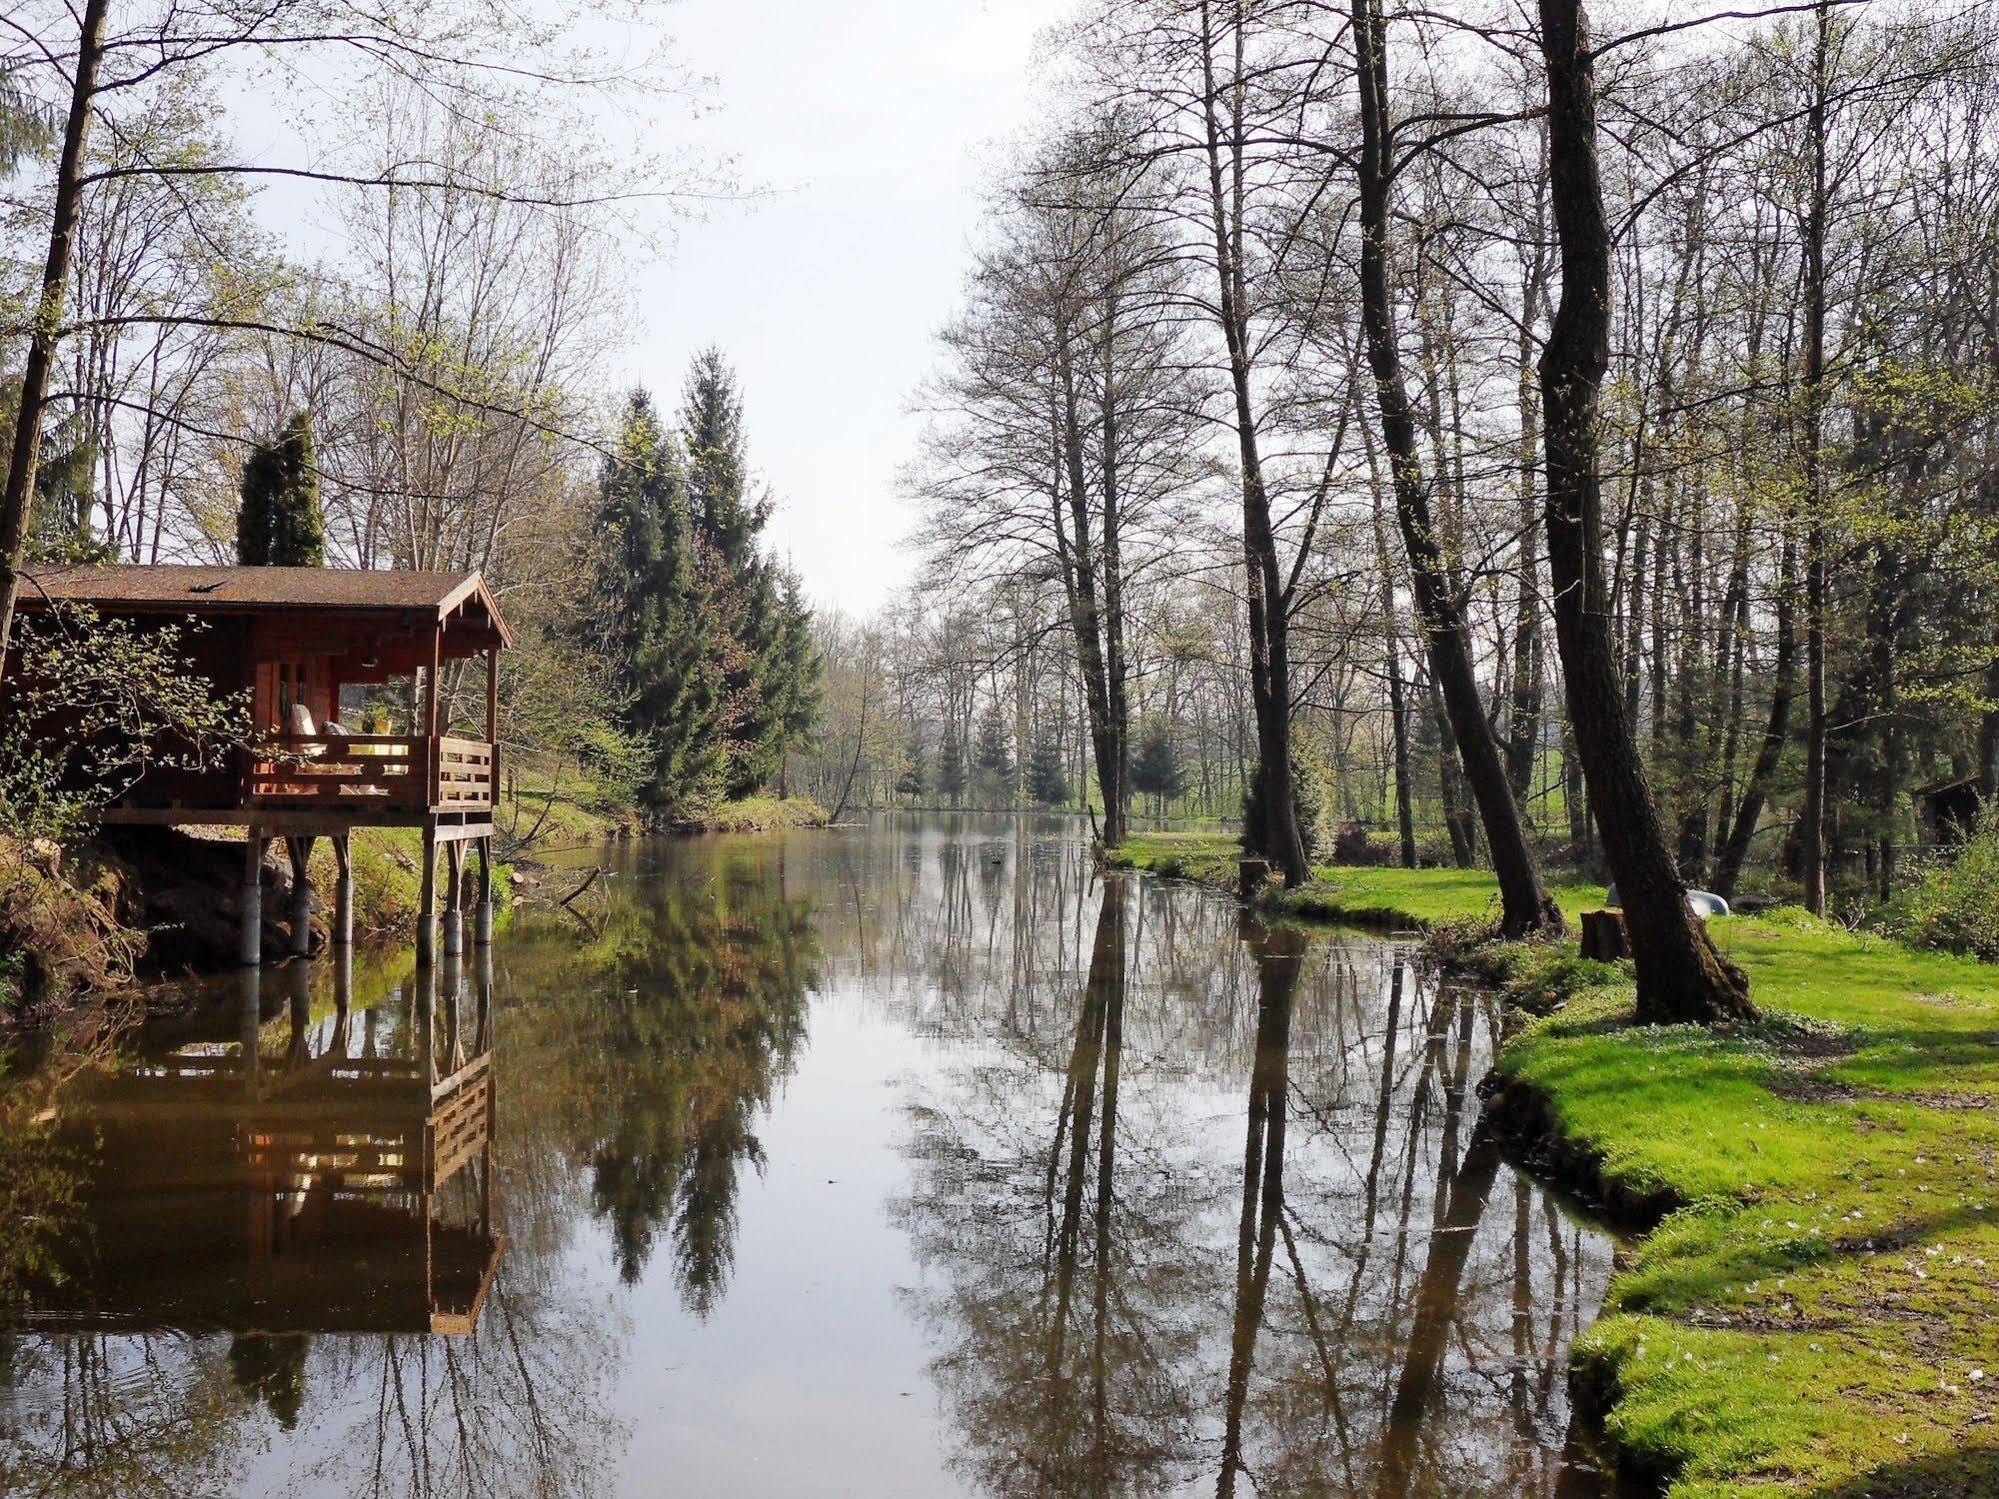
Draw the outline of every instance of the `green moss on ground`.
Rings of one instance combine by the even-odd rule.
[[[1496,918],[1499,908],[1496,884],[1490,871],[1443,868],[1411,870],[1385,866],[1357,867],[1316,866],[1308,883],[1294,889],[1271,888],[1263,900],[1270,909],[1300,917],[1380,923],[1426,930],[1445,923]],[[1185,879],[1233,892],[1237,882],[1238,845],[1226,834],[1134,834],[1105,858],[1115,867],[1143,870],[1170,878]],[[1601,885],[1558,883],[1551,892],[1571,922],[1583,911],[1601,908],[1605,891]]]
[[[1713,923],[1718,943],[1747,970],[1766,1021],[1738,1033],[1631,1025],[1632,987],[1620,968],[1577,961],[1558,947],[1504,949],[1484,961],[1542,981],[1540,997],[1568,1002],[1509,1041],[1495,1066],[1503,1097],[1531,1093],[1570,1150],[1586,1153],[1613,1199],[1679,1203],[1621,1264],[1598,1323],[1575,1346],[1578,1377],[1605,1402],[1607,1435],[1634,1468],[1666,1478],[1676,1499],[1785,1492],[1820,1495],[1999,1494],[1999,968],[1848,933],[1795,912]]]

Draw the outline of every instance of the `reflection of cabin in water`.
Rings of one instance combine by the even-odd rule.
[[[489,982],[469,1004],[460,994],[459,964],[436,967],[417,970],[415,1003],[354,1011],[337,991],[332,1012],[315,1014],[302,983],[266,1013],[255,970],[244,975],[242,999],[154,1028],[131,1066],[94,1080],[68,1116],[66,1143],[87,1167],[79,1198],[84,1228],[67,1282],[36,1293],[22,1325],[36,1331],[184,1328],[266,1333],[472,1332],[503,1249],[492,1225],[492,1087]]]
[[[479,854],[481,935],[488,925],[491,816],[498,783],[497,656],[512,643],[508,628],[481,574],[283,567],[82,565],[36,570],[25,577],[21,606],[27,613],[65,603],[89,607],[102,617],[197,623],[184,637],[188,669],[223,693],[249,693],[254,741],[231,765],[205,771],[152,768],[101,819],[110,824],[242,826],[249,837],[250,869],[260,868],[267,839],[285,838],[300,880],[315,837],[331,837],[336,853],[335,941],[351,941],[352,883],[347,841],[353,827],[420,827],[425,834],[425,890],[418,937],[419,955],[430,956],[435,846],[445,844],[449,869],[446,947],[454,948],[463,896],[462,847],[470,840]],[[342,719],[342,688],[386,685],[401,678],[420,684],[410,734],[368,734]],[[484,658],[484,735],[472,738],[449,735],[440,689],[446,667]],[[245,878],[244,959],[257,962],[261,912],[256,883]],[[303,951],[303,903],[294,912],[294,946]]]

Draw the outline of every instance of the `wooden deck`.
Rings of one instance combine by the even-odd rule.
[[[222,805],[114,806],[102,815],[106,823],[161,825],[258,826],[272,831],[339,831],[358,826],[437,826],[442,836],[488,836],[497,780],[498,753],[490,742],[440,735],[284,735],[264,739],[247,756],[234,798]]]

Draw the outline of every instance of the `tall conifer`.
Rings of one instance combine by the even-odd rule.
[[[273,443],[256,445],[244,466],[237,529],[238,561],[251,566],[323,566],[325,561],[325,532],[309,417],[301,411],[289,418],[278,438]]]

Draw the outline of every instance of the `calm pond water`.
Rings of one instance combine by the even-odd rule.
[[[407,954],[375,954],[204,985],[195,1006],[114,1041],[97,1061],[17,1066],[0,1145],[0,1490],[10,1495],[661,1495],[738,1496],[1567,1495],[1605,1491],[1570,1447],[1565,1352],[1598,1306],[1611,1245],[1501,1161],[1475,1119],[1499,1019],[1487,997],[1416,971],[1404,942],[1245,924],[1229,902],[1186,888],[1093,874],[1075,823],[929,818],[860,829],[622,847],[577,916],[524,915],[489,952],[420,976]]]

